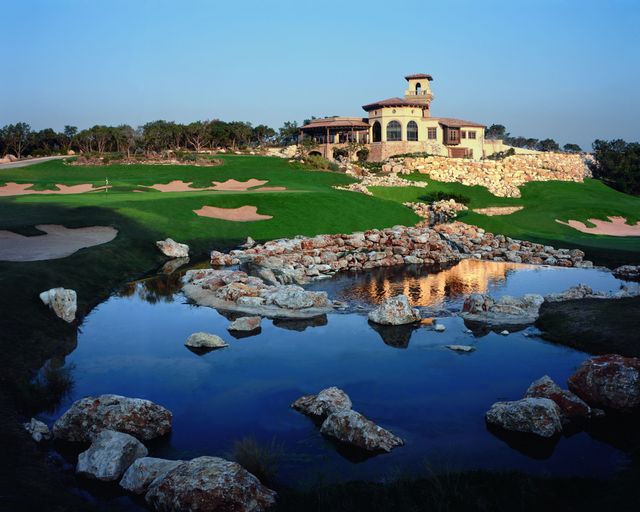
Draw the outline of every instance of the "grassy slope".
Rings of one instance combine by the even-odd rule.
[[[523,205],[524,209],[511,215],[490,217],[467,211],[459,216],[460,220],[477,225],[492,232],[505,234],[513,237],[546,243],[562,247],[582,247],[591,258],[604,264],[638,261],[640,251],[640,237],[616,237],[586,234],[558,223],[556,219],[564,221],[572,219],[586,222],[588,218],[606,219],[609,215],[624,216],[630,222],[640,221],[640,198],[620,193],[595,180],[588,179],[584,183],[562,182],[531,182],[521,188],[522,198],[502,198],[494,196],[483,187],[469,187],[456,183],[445,183],[432,180],[423,175],[413,175],[412,179],[429,182],[428,188],[389,188],[373,187],[372,191],[376,197],[402,202],[415,201],[427,192],[442,191],[464,195],[471,199],[470,208],[498,206]]]

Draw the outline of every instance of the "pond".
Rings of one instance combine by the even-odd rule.
[[[236,339],[227,332],[229,317],[209,308],[191,305],[180,293],[178,274],[133,283],[98,306],[85,319],[78,334],[77,348],[65,359],[75,386],[55,411],[39,416],[50,424],[79,397],[109,393],[145,398],[161,404],[174,413],[173,431],[168,438],[150,445],[150,455],[174,459],[187,459],[202,455],[217,455],[230,458],[234,443],[245,438],[279,445],[284,453],[279,465],[279,479],[291,485],[354,479],[374,480],[441,469],[523,470],[534,474],[607,476],[629,463],[628,454],[597,433],[578,432],[542,449],[512,445],[487,431],[483,415],[494,401],[520,399],[531,382],[546,373],[562,386],[588,354],[541,340],[533,327],[505,336],[495,333],[471,334],[458,316],[440,318],[447,330],[441,334],[427,327],[412,329],[399,337],[371,327],[365,311],[385,297],[405,292],[416,306],[458,310],[464,295],[478,290],[496,295],[557,292],[582,282],[597,290],[616,291],[623,283],[604,270],[567,269],[465,260],[453,268],[440,271],[416,268],[341,275],[309,287],[327,290],[331,298],[348,302],[348,309],[308,323],[264,320],[259,335]],[[390,453],[361,460],[337,450],[309,419],[289,407],[300,395],[313,393],[330,386],[339,386],[349,394],[356,410],[403,438],[406,444]],[[196,330],[218,334],[231,346],[199,356],[183,346],[186,338]],[[448,344],[474,345],[475,353],[457,354],[444,347]]]

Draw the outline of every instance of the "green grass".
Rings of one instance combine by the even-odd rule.
[[[456,183],[445,183],[432,180],[423,175],[411,175],[412,180],[429,182],[428,188],[409,187],[401,188],[370,187],[375,197],[399,202],[418,201],[419,197],[427,193],[444,192],[468,196],[470,209],[492,206],[510,206],[523,205],[524,209],[510,215],[488,217],[471,211],[461,213],[458,220],[476,225],[494,233],[499,233],[516,238],[529,240],[561,247],[577,247],[587,251],[587,256],[603,264],[616,264],[624,262],[637,262],[640,258],[640,237],[618,237],[587,234],[558,223],[556,219],[566,221],[571,219],[586,222],[590,218],[606,219],[608,215],[626,217],[628,222],[634,223],[640,220],[640,198],[621,193],[596,180],[588,179],[583,183],[565,182],[530,182],[521,188],[522,198],[503,198],[492,195],[486,188],[478,186],[469,187]]]

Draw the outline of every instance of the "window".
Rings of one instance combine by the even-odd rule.
[[[416,85],[415,91],[416,89],[416,94],[421,94],[421,85],[422,84],[418,83]]]
[[[387,125],[386,133],[387,141],[402,141],[402,131],[401,124],[397,121],[390,121]]]
[[[428,139],[433,140],[437,139],[437,128],[435,127],[429,127],[428,130]]]
[[[418,139],[418,126],[416,122],[414,121],[410,121],[407,125],[407,140],[410,141],[417,141]]]
[[[467,132],[465,131],[461,131],[461,138],[463,139],[467,138]]]
[[[468,138],[471,139],[476,139],[476,132],[474,131],[469,131],[468,134]]]
[[[373,142],[381,142],[381,126],[379,122],[375,121],[373,125],[373,130],[372,128],[373,134]]]

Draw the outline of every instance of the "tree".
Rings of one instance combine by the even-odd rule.
[[[594,177],[601,180],[608,185],[615,189],[629,194],[640,195],[640,143],[626,143],[623,139],[609,141],[597,140],[593,142],[594,162],[590,166]]]
[[[297,121],[287,121],[279,130],[279,138],[282,145],[294,144],[297,140],[299,131],[299,127]]]
[[[124,124],[112,129],[113,138],[115,142],[117,151],[121,153],[126,153],[128,159],[131,154],[131,149],[135,147],[137,136],[136,131],[129,125]]]
[[[175,123],[162,120],[159,120],[147,123],[141,127],[143,144],[147,152],[152,151],[157,151],[159,152],[175,146],[176,134]]]
[[[191,145],[196,152],[200,152],[207,144],[210,140],[209,125],[209,121],[197,121],[189,124],[184,127],[184,133],[187,143]]]
[[[234,150],[237,145],[242,146],[246,145],[249,141],[251,137],[252,133],[252,128],[250,123],[241,122],[237,121],[232,122],[228,123],[229,135],[231,141],[231,145]]]
[[[559,151],[560,147],[558,143],[552,139],[549,138],[541,140],[538,144],[536,148],[540,151],[550,152],[555,151]]]
[[[485,130],[485,139],[505,139],[510,136],[506,131],[505,126],[500,124],[493,124]]]
[[[65,125],[63,131],[63,137],[65,152],[68,153],[75,138],[78,132],[77,126]]]
[[[276,134],[274,129],[264,124],[260,124],[253,128],[252,139],[254,141],[259,145],[264,144],[268,139],[272,139]]]
[[[566,152],[577,153],[582,152],[582,150],[580,146],[576,144],[570,143],[568,143],[563,146],[563,150]]]
[[[103,125],[95,125],[91,130],[95,143],[96,149],[100,155],[105,153],[113,141],[113,131],[110,127]]]
[[[23,152],[29,141],[29,137],[31,132],[31,128],[29,124],[22,122],[20,122],[15,124],[7,125],[2,129],[2,137],[7,151],[13,151],[18,158],[21,158]]]
[[[212,147],[223,146],[229,145],[230,140],[228,124],[220,120],[214,120],[210,123],[208,132],[210,141]]]

